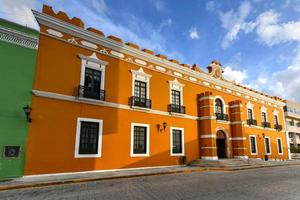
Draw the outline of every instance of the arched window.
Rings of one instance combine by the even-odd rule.
[[[216,99],[215,102],[215,112],[219,114],[223,114],[223,104],[221,100],[220,99]]]

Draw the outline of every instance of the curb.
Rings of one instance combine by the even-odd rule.
[[[254,169],[261,168],[277,167],[290,166],[300,165],[300,164],[292,164],[284,165],[280,164],[282,165],[257,166],[247,167],[228,168],[224,167],[224,168],[219,167],[215,168],[211,167],[196,167],[193,169],[186,169],[170,171],[157,172],[140,174],[125,175],[119,176],[108,177],[86,178],[67,180],[62,180],[45,182],[33,183],[16,185],[4,186],[0,186],[0,191],[11,190],[19,189],[32,188],[41,187],[52,186],[69,184],[73,184],[80,183],[97,181],[106,180],[122,179],[127,178],[143,177],[150,176],[164,175],[171,174],[188,173],[206,171],[238,171]]]
[[[148,176],[165,175],[169,174],[188,173],[200,171],[205,171],[205,169],[201,168],[197,168],[199,169],[194,169],[180,170],[172,171],[158,172],[152,173],[138,174],[128,175],[109,177],[87,178],[68,180],[62,180],[49,182],[45,182],[28,184],[17,185],[5,186],[0,186],[0,191],[10,190],[19,189],[29,188],[42,187],[59,185],[80,183],[104,180],[123,179],[124,178],[145,177]]]

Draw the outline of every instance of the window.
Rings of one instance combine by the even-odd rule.
[[[130,99],[130,105],[133,106],[141,107],[146,108],[151,108],[151,101],[149,98],[149,86],[151,75],[145,73],[141,67],[139,70],[135,71],[136,70],[131,70],[132,74],[132,96]]]
[[[279,124],[278,115],[274,115],[274,122],[277,127]]]
[[[85,70],[85,77],[84,84],[83,95],[84,97],[89,98],[95,99],[104,100],[103,92],[101,92],[101,71],[93,69],[86,67]]]
[[[269,137],[265,137],[265,151],[266,155],[271,155],[271,149],[270,138]]]
[[[78,96],[81,97],[89,98],[99,100],[105,100],[105,93],[104,89],[105,77],[105,68],[108,63],[104,61],[99,60],[96,55],[95,53],[90,56],[86,56],[79,54],[79,58],[80,57],[82,62],[81,73],[80,85],[78,91]]]
[[[178,106],[182,105],[181,104],[181,101],[180,92],[181,91],[173,90],[171,92],[171,104]]]
[[[170,92],[170,104],[168,105],[168,109],[170,113],[178,113],[185,114],[185,106],[183,106],[183,90],[184,84],[179,83],[177,79],[176,78],[172,81],[169,81]]]
[[[250,143],[251,155],[256,155],[257,153],[256,137],[257,136],[250,136]]]
[[[249,108],[248,109],[248,118],[249,120],[253,120],[253,110]]]
[[[215,102],[215,112],[219,114],[223,114],[223,104],[221,100],[220,99],[216,99]]]
[[[282,139],[281,138],[277,138],[278,154],[282,154],[281,155],[283,154],[282,145]]]
[[[262,122],[267,122],[266,112],[262,112]]]
[[[77,128],[75,148],[75,157],[101,157],[101,151],[102,131],[102,126],[103,122],[102,120],[92,119],[82,118],[78,118],[77,123]]]
[[[171,149],[171,155],[176,156],[180,155],[184,155],[184,130],[183,128],[179,128],[171,127],[170,130]]]
[[[131,155],[132,157],[141,156],[149,156],[149,125],[145,124],[132,123],[131,126]]]

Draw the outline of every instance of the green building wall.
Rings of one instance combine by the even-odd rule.
[[[24,162],[25,156],[26,140],[28,124],[23,108],[26,104],[31,105],[31,93],[34,75],[38,40],[38,32],[34,30],[0,19],[0,154],[0,179],[19,177],[23,175]],[[21,146],[19,157],[13,158],[6,158],[4,155],[4,146]]]

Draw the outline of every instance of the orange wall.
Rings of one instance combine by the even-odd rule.
[[[136,111],[113,108],[33,96],[32,105],[33,109],[32,114],[33,121],[30,125],[26,153],[25,174],[34,174],[94,170],[163,165],[173,165],[178,164],[178,157],[170,157],[170,137],[169,128],[172,126],[185,128],[185,154],[189,162],[200,157],[199,133],[198,121],[170,116],[165,116]],[[72,96],[76,95],[77,88],[80,82],[81,60],[77,54],[82,54],[88,56],[92,55],[92,51],[40,34],[39,48],[34,89]],[[128,99],[132,94],[132,75],[130,70],[139,70],[139,66],[121,60],[97,53],[98,58],[109,63],[106,68],[105,88],[106,94],[106,101],[128,105]],[[76,127],[77,117],[103,119],[102,158],[74,158]],[[213,91],[213,96],[218,95],[223,97],[227,105],[233,100],[242,100],[242,121],[247,119],[247,100],[208,87],[202,86],[177,78],[179,82],[185,84],[183,92],[187,115],[198,116],[198,94],[208,91]],[[150,99],[152,99],[152,109],[166,112],[169,102],[169,80],[175,80],[170,75],[144,68],[145,72],[152,75],[150,82]],[[130,158],[130,130],[132,122],[150,124],[150,157]],[[271,137],[273,158],[277,158],[277,150],[276,137],[282,137],[282,143],[285,155],[281,158],[287,158],[287,151],[284,133],[251,128],[245,128],[244,135],[247,139],[245,145],[249,148],[249,134],[265,134]],[[261,125],[260,103],[253,101],[255,117]],[[156,125],[167,121],[168,126],[165,132],[156,131]],[[222,124],[216,123],[208,131],[214,131],[218,126],[225,127],[231,137],[229,124]],[[268,109],[268,118],[273,127],[273,108],[265,105]],[[283,126],[282,109],[278,109],[280,122]],[[264,150],[262,144],[258,147],[258,151]],[[230,114],[228,106],[225,113]],[[42,27],[43,32],[46,27]],[[245,151],[249,154],[249,149]]]

